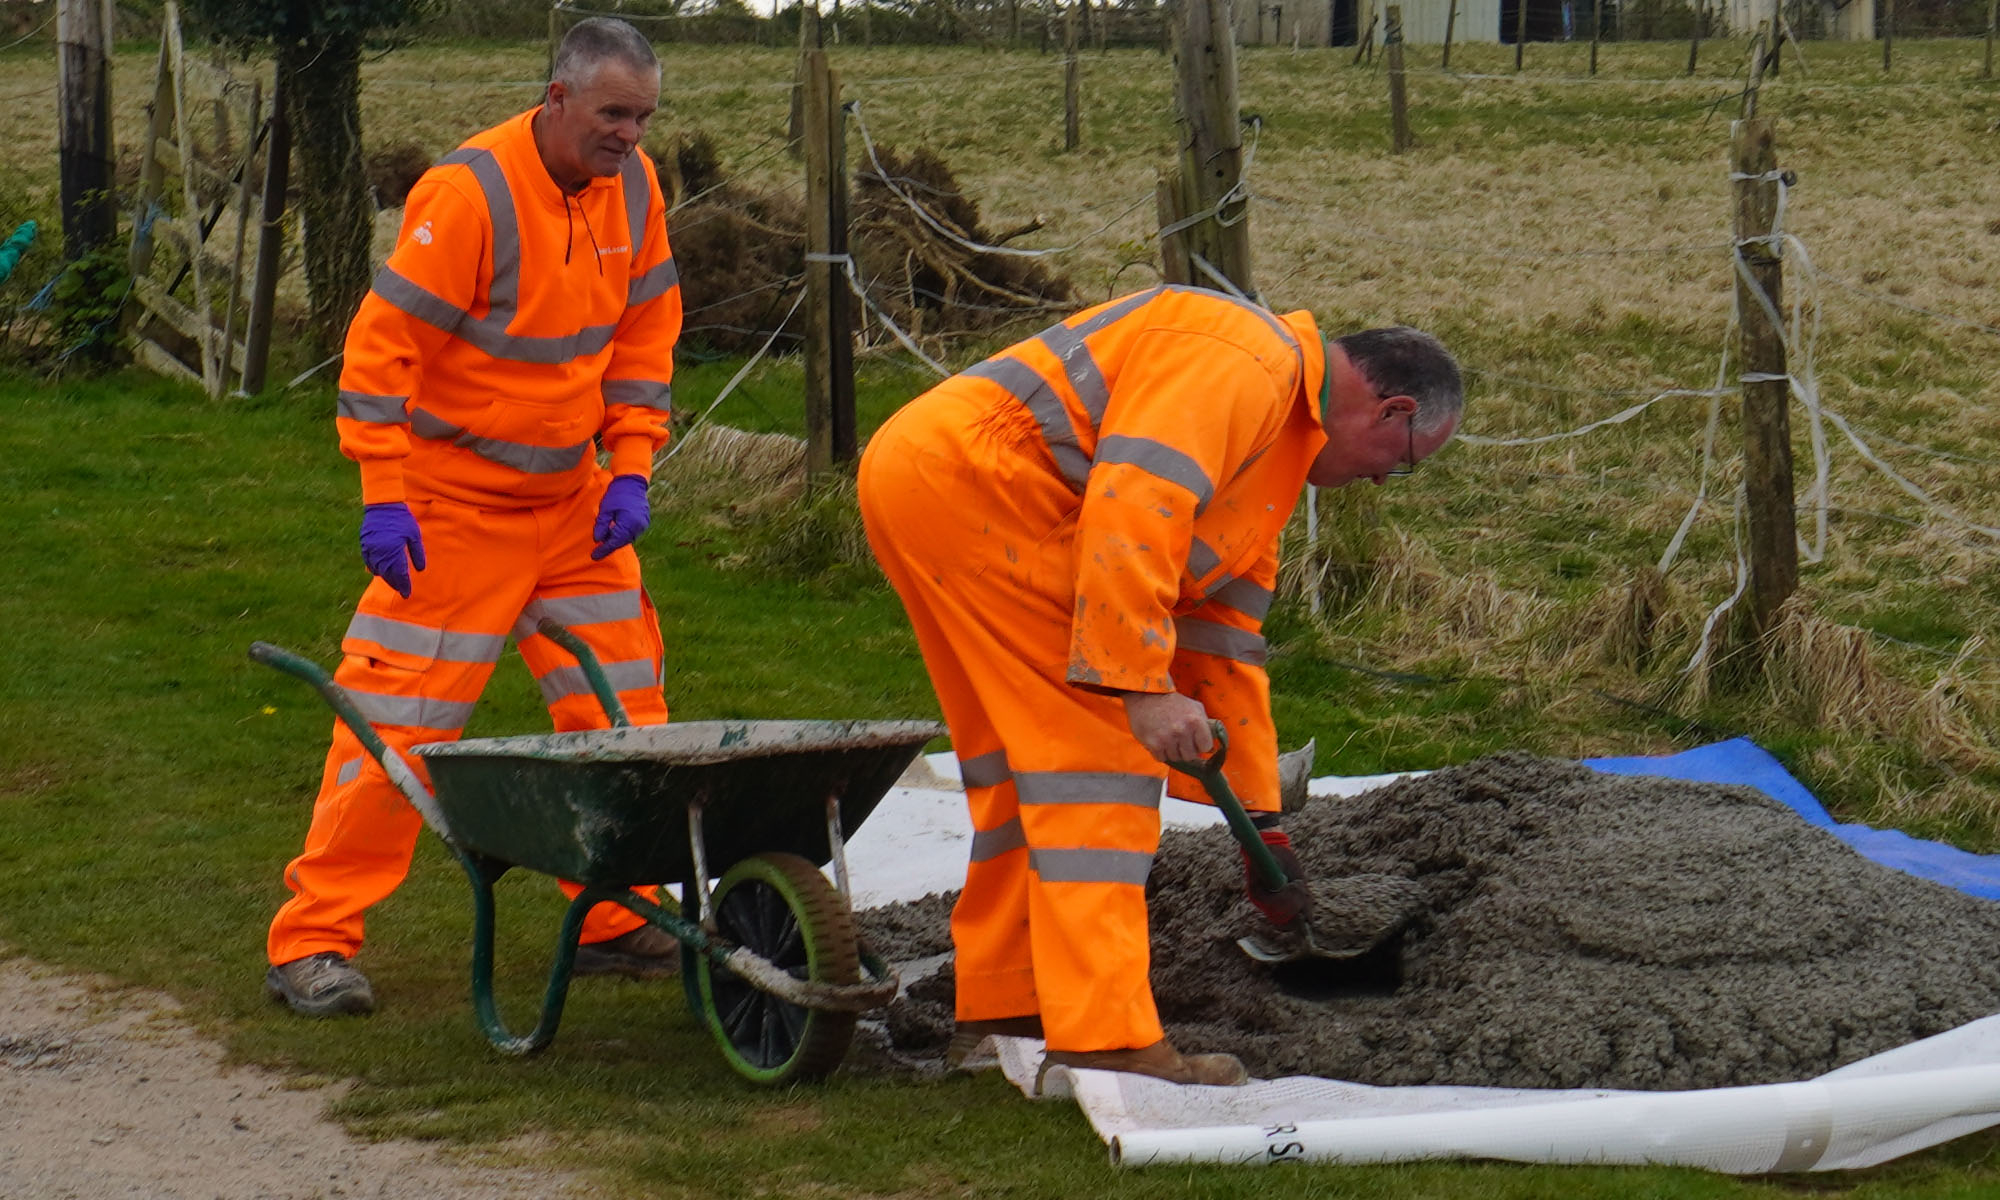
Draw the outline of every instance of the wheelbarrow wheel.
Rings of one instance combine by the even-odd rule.
[[[801,979],[836,984],[860,982],[858,938],[852,913],[844,899],[809,861],[795,855],[775,852],[745,858],[724,874],[711,892],[717,933]],[[756,1083],[778,1084],[824,1077],[839,1065],[851,1042],[857,1014],[804,1008],[757,989],[703,955],[697,965],[700,1011],[732,1068]]]

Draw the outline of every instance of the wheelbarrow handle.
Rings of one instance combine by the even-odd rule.
[[[297,678],[312,686],[381,766],[390,780],[435,830],[442,832],[445,827],[434,797],[401,755],[387,744],[347,693],[315,662],[291,651],[263,641],[252,642],[248,652],[251,659]]]
[[[544,616],[537,623],[537,631],[571,654],[578,662],[613,727],[629,727],[630,722],[596,655],[584,641],[570,630],[552,618]]]
[[[1168,765],[1197,779],[1223,814],[1232,835],[1239,844],[1263,884],[1272,891],[1280,890],[1293,882],[1264,841],[1222,771],[1228,749],[1228,736],[1223,722],[1210,718],[1210,729],[1217,746],[1210,756],[1200,762],[1169,761]]]

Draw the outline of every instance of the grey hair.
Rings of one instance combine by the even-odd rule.
[[[1412,428],[1426,435],[1436,431],[1462,416],[1464,404],[1463,380],[1456,360],[1436,337],[1408,326],[1394,326],[1347,334],[1334,341],[1380,397],[1406,395],[1418,402]]]
[[[659,69],[659,61],[648,40],[632,24],[614,18],[592,17],[578,22],[567,31],[559,45],[551,69],[551,79],[572,88],[583,86],[601,63],[614,59],[640,71]]]

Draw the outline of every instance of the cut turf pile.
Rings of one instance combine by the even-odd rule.
[[[1223,829],[1167,833],[1151,879],[1153,983],[1170,1036],[1183,1050],[1236,1052],[1258,1077],[1309,1074],[1374,1084],[1677,1089],[1744,1085],[1806,1078],[2000,1010],[2000,906],[1872,863],[1755,790],[1595,772],[1571,762],[1506,753],[1346,799],[1318,800],[1287,820],[1308,872],[1322,879],[1366,873],[1411,880],[1424,898],[1399,947],[1326,970],[1255,965],[1232,943],[1259,923],[1242,896],[1239,856]],[[952,981],[949,966],[913,984],[886,1016],[890,1040],[906,1056],[936,1056],[951,1028]],[[898,962],[948,950],[948,897],[863,913],[866,935]]]

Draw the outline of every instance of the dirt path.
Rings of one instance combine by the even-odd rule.
[[[448,1159],[432,1146],[409,1142],[360,1143],[323,1116],[329,1093],[287,1085],[285,1077],[253,1068],[224,1066],[221,1049],[188,1028],[166,996],[98,987],[87,979],[64,977],[12,957],[0,961],[0,1195],[19,1200],[62,1200],[131,1195],[156,1200],[302,1200],[420,1196],[489,1200],[581,1194],[574,1181],[552,1173],[473,1165]]]

